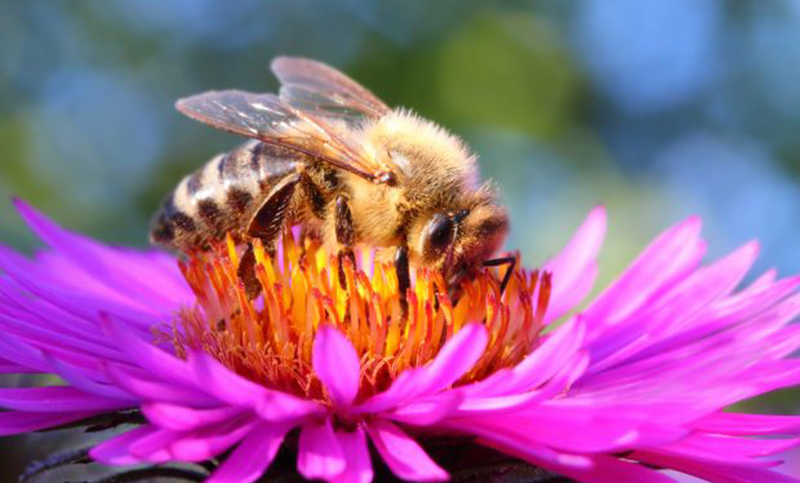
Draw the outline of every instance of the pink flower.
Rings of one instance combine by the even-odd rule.
[[[212,258],[188,263],[180,272],[174,258],[161,253],[112,248],[62,229],[23,203],[16,204],[23,217],[49,247],[30,259],[0,247],[0,368],[5,373],[54,373],[68,383],[64,386],[0,389],[0,433],[7,435],[37,430],[131,408],[140,408],[147,422],[92,448],[91,457],[107,465],[205,461],[233,449],[206,482],[254,482],[266,471],[290,431],[297,429],[297,471],[306,478],[340,482],[370,482],[374,472],[368,441],[395,475],[409,481],[444,481],[449,474],[427,454],[416,438],[446,434],[475,436],[478,443],[583,483],[674,482],[662,469],[670,469],[717,483],[800,481],[778,473],[770,456],[800,445],[800,417],[723,412],[727,405],[799,382],[800,359],[788,357],[800,346],[800,326],[790,325],[800,309],[799,277],[778,280],[772,271],[737,291],[759,248],[753,242],[711,265],[699,266],[705,251],[698,218],[690,219],[664,232],[607,288],[582,311],[569,315],[591,290],[597,271],[596,257],[605,234],[605,210],[594,209],[564,250],[544,267],[552,276],[552,287],[523,271],[500,300],[487,273],[455,308],[425,298],[425,284],[436,287],[433,274],[417,273],[418,299],[407,327],[391,326],[391,314],[380,314],[383,299],[393,301],[391,279],[376,266],[372,278],[348,266],[348,291],[320,281],[331,293],[303,286],[289,246],[273,272],[270,260],[261,261],[265,297],[254,305],[236,298],[237,290],[225,284],[226,264]],[[544,326],[558,320],[564,322],[542,332]],[[281,366],[280,355],[296,357]]]

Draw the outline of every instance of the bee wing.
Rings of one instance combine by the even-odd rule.
[[[368,90],[344,74],[323,63],[308,59],[292,57],[277,57],[271,64],[272,70],[282,84],[279,95],[282,100],[299,110],[323,117],[341,118],[351,122],[361,117],[380,118],[390,111],[389,107]]]
[[[257,139],[265,143],[277,145],[320,159],[337,168],[352,172],[374,182],[387,182],[393,178],[388,170],[374,162],[357,143],[349,140],[345,133],[330,123],[288,105],[272,94],[258,94],[235,90],[211,91],[181,99],[175,104],[178,110],[189,117],[222,130]]]

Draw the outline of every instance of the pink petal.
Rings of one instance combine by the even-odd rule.
[[[676,483],[673,479],[661,473],[630,462],[621,461],[614,457],[603,455],[578,455],[555,452],[541,445],[533,444],[514,438],[495,437],[491,439],[481,438],[479,442],[537,466],[583,483]]]
[[[721,412],[709,415],[693,423],[692,427],[699,431],[722,434],[735,435],[785,434],[800,433],[800,416],[785,416]]]
[[[398,427],[387,421],[376,419],[370,423],[367,429],[375,447],[394,474],[399,478],[410,481],[445,481],[449,479],[448,473],[433,462],[421,447]]]
[[[330,419],[326,418],[323,424],[308,424],[302,427],[299,439],[299,444],[297,465],[299,473],[308,480],[318,479],[331,480],[343,472],[346,466],[345,457],[338,438],[334,433]]]
[[[476,392],[471,393],[453,413],[454,416],[486,416],[491,415],[495,417],[504,414],[512,414],[517,413],[529,406],[534,405],[553,398],[567,390],[584,373],[590,362],[589,356],[584,352],[575,353],[573,358],[565,362],[556,374],[537,390],[526,389],[519,392],[498,396]]]
[[[357,427],[354,432],[337,431],[336,436],[342,449],[346,462],[345,470],[338,476],[329,481],[333,483],[368,483],[372,482],[373,476],[373,471],[365,434],[361,427]]]
[[[255,408],[256,413],[264,420],[273,422],[296,421],[315,414],[320,414],[326,412],[326,408],[317,402],[303,400],[291,395],[276,391],[268,390],[258,402]]]
[[[244,413],[241,408],[225,406],[211,409],[197,409],[175,404],[160,402],[150,402],[142,405],[141,409],[143,413],[150,422],[161,428],[176,431],[189,431],[204,426],[231,420]]]
[[[106,372],[110,379],[115,385],[114,389],[118,387],[137,396],[140,400],[149,401],[156,401],[180,404],[190,401],[193,405],[203,407],[210,407],[218,405],[217,401],[196,389],[186,388],[154,379],[152,375],[148,375],[135,368],[112,364],[106,364]],[[58,373],[63,375],[63,370]],[[74,385],[73,381],[69,382]]]
[[[112,249],[86,237],[65,230],[22,201],[14,200],[17,210],[33,231],[44,241],[59,252],[64,254],[73,263],[110,287],[116,287],[118,292],[128,294],[130,300],[148,300],[150,304],[159,304],[166,308],[174,308],[191,301],[190,293],[175,268],[168,270],[166,265],[158,261],[159,255]]]
[[[194,372],[197,386],[219,400],[231,405],[253,409],[264,419],[268,421],[280,422],[299,418],[321,410],[320,405],[309,401],[305,401],[288,394],[268,389],[243,378],[227,368],[209,355],[202,352],[195,352],[190,354],[189,360]]]
[[[251,483],[259,479],[271,463],[280,447],[284,437],[289,428],[285,425],[265,423],[252,430],[237,448],[213,474],[204,483]]]
[[[594,327],[591,333],[595,338],[600,336],[605,328],[613,326],[632,314],[641,307],[655,294],[669,287],[696,267],[705,251],[705,244],[699,237],[701,225],[699,218],[693,217],[665,232],[649,245],[612,285],[607,288],[584,312],[589,325]]]
[[[578,304],[586,296],[593,286],[597,273],[597,257],[605,237],[606,227],[606,211],[604,207],[596,207],[590,213],[564,249],[554,258],[545,264],[544,270],[553,273],[553,282],[549,306],[545,318],[546,323],[556,320]]]
[[[135,458],[152,463],[164,463],[170,461],[171,456],[166,449],[167,445],[179,439],[182,435],[178,432],[156,428],[153,432],[139,438],[130,444],[127,449],[129,454]]]
[[[664,347],[656,343],[668,336],[697,327],[709,326],[706,322],[709,317],[702,315],[713,309],[712,304],[728,295],[740,282],[754,262],[758,253],[758,244],[751,242],[729,255],[709,266],[701,268],[653,302],[640,316],[632,319],[606,334],[600,347],[593,349],[592,354],[595,362],[592,366],[592,373],[624,362],[632,357],[639,358],[649,353],[663,351]],[[642,333],[646,333],[646,337],[635,337]],[[714,332],[713,327],[708,327],[709,331]]]
[[[48,386],[50,387],[17,388],[0,389],[0,407],[22,411],[39,412],[66,412],[110,411],[130,407],[130,402],[117,399],[112,399],[85,393],[73,387],[65,386]]]
[[[42,372],[34,368],[21,365],[10,362],[2,362],[0,365],[0,374],[35,374]]]
[[[800,439],[796,438],[788,439],[777,439],[771,440],[742,438],[696,433],[675,442],[659,446],[646,451],[655,454],[664,454],[685,457],[694,461],[702,461],[711,464],[754,466],[770,466],[771,462],[759,458],[784,452],[799,445]]]
[[[94,460],[107,465],[122,466],[141,463],[143,459],[133,456],[130,452],[130,446],[143,438],[156,433],[158,430],[154,427],[147,425],[123,433],[109,440],[102,443],[90,450],[90,455]]]
[[[360,364],[358,355],[349,340],[340,332],[332,327],[323,327],[318,330],[313,346],[312,363],[317,375],[324,384],[333,403],[338,406],[349,406],[353,401],[359,389]]]
[[[716,483],[800,483],[800,480],[786,475],[782,475],[763,468],[750,468],[737,465],[711,465],[705,462],[699,462],[685,457],[644,452],[637,451],[630,455],[632,458],[661,467],[666,467]]]
[[[488,337],[485,327],[479,324],[467,324],[452,339],[445,344],[431,363],[427,366],[412,369],[401,373],[388,390],[369,399],[357,407],[356,411],[360,413],[371,412],[380,412],[390,408],[402,405],[418,397],[425,397],[436,393],[450,386],[459,379],[474,365],[484,352]]]
[[[5,436],[35,431],[55,427],[64,424],[82,420],[98,414],[97,411],[70,412],[66,413],[58,412],[47,413],[39,412],[26,412],[11,411],[7,412],[0,412],[0,436]]]
[[[113,306],[147,311],[147,307],[142,303],[128,298],[102,284],[93,291],[89,291],[94,287],[90,284],[77,287],[73,285],[72,279],[63,280],[64,275],[59,272],[55,272],[28,259],[5,247],[0,246],[0,267],[14,282],[42,299],[48,299],[50,295],[56,296],[66,294],[81,300],[89,300],[96,302],[90,306],[106,308]]]
[[[75,317],[61,310],[53,310],[51,306],[38,300],[25,297],[24,305],[20,305],[14,302],[3,304],[0,308],[0,324],[5,332],[12,332],[20,337],[28,340],[40,349],[73,351],[86,356],[97,356],[117,361],[123,361],[128,360],[98,332],[95,324],[84,320],[77,322]]]
[[[387,390],[374,396],[351,410],[354,414],[373,413],[382,412],[398,406],[412,398],[417,392],[418,385],[423,376],[423,368],[414,368],[401,372],[398,376]]]
[[[168,451],[173,460],[199,462],[205,461],[215,457],[238,442],[252,430],[256,424],[255,420],[212,427],[205,431],[195,432],[185,435],[169,444]]]
[[[23,340],[40,350],[76,357],[99,357],[112,360],[120,360],[120,355],[118,351],[110,346],[102,339],[96,339],[62,329],[48,319],[39,317],[40,314],[31,313],[35,308],[29,307],[17,310],[5,306],[0,314],[0,329],[4,333],[14,334],[15,338]],[[13,357],[10,353],[7,357]]]
[[[463,393],[456,391],[446,391],[436,395],[415,401],[405,405],[385,415],[389,419],[415,426],[429,426],[435,424],[444,418],[451,415],[457,410],[464,399]]]
[[[483,381],[466,386],[462,389],[473,397],[485,397],[496,396],[524,391],[533,390],[550,379],[570,361],[583,342],[586,331],[586,326],[581,316],[572,319],[549,334],[543,343],[511,370],[496,373]]]
[[[47,361],[44,357],[41,351],[32,347],[23,341],[15,340],[13,341],[8,338],[0,338],[0,353],[7,359],[19,365],[32,368],[39,372],[50,372],[51,370]]]
[[[49,354],[43,354],[53,373],[56,374],[70,385],[85,392],[113,399],[126,400],[132,403],[137,402],[137,398],[131,392],[127,392],[123,389],[113,384],[111,378],[103,377],[95,375],[93,370],[89,371],[68,363]]]
[[[524,441],[546,445],[555,449],[576,453],[619,452],[631,449],[642,435],[637,430],[635,425],[625,420],[601,419],[593,415],[577,414],[573,416],[571,412],[542,408],[528,408],[523,416],[518,414],[513,417],[472,417],[460,418],[447,426],[491,438],[495,435],[502,435]],[[683,431],[671,436],[678,437],[687,432]]]
[[[740,283],[752,266],[758,256],[760,248],[758,242],[750,242],[709,266],[702,267],[673,289],[658,300],[658,304],[654,309],[656,317],[649,317],[650,322],[648,329],[655,334],[675,331],[684,327],[676,326],[678,321],[698,323],[698,319],[692,317],[698,310],[706,307],[713,302],[717,301],[730,294]]]
[[[469,371],[484,353],[488,340],[488,335],[484,326],[480,324],[467,324],[454,337],[443,346],[430,365],[424,367],[424,379],[421,386],[418,390],[418,394],[430,394],[438,392],[449,387]]]
[[[149,340],[145,340],[140,336],[140,332],[134,330],[122,322],[104,314],[101,318],[101,327],[111,341],[116,342],[115,346],[129,356],[131,360],[144,369],[157,373],[163,374],[170,379],[188,386],[195,386],[190,367],[186,362],[169,353],[157,347]]]
[[[591,466],[581,468],[568,465],[552,465],[543,461],[542,466],[566,477],[572,478],[583,483],[676,483],[672,478],[658,471],[644,467],[634,463],[623,461],[611,456],[601,455],[593,455],[591,459]],[[537,460],[528,460],[535,465]]]
[[[255,407],[258,401],[266,391],[265,387],[245,379],[227,368],[207,353],[197,351],[189,354],[188,359],[193,371],[197,387],[218,399],[232,405],[246,407]]]

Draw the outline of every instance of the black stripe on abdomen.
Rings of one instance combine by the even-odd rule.
[[[199,200],[197,204],[197,211],[199,216],[207,226],[213,229],[217,229],[221,225],[221,221],[223,214],[216,202],[210,199]]]
[[[190,175],[186,182],[186,192],[190,197],[196,195],[203,187],[203,169],[195,171],[192,175]]]
[[[193,219],[176,206],[173,194],[168,197],[163,204],[160,213],[151,225],[150,236],[154,242],[170,245],[181,235],[177,232],[192,233],[196,232],[197,227]]]
[[[163,208],[165,216],[170,220],[175,227],[187,232],[193,232],[197,229],[193,219],[187,215],[176,206],[174,200],[174,196],[170,196],[165,203]]]
[[[240,215],[246,212],[253,198],[253,197],[249,192],[240,188],[230,187],[226,194],[226,203],[236,214]]]
[[[162,211],[153,222],[151,226],[150,233],[151,240],[156,243],[168,245],[172,243],[175,237],[175,232],[172,223]]]
[[[224,182],[228,180],[234,180],[237,178],[238,170],[238,160],[235,155],[235,151],[231,151],[222,156],[222,158],[218,161],[217,166],[218,177],[220,181]]]

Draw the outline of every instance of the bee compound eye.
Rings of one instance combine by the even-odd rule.
[[[452,241],[454,226],[452,219],[444,214],[436,214],[429,223],[426,232],[426,247],[431,255],[439,253],[447,248]]]

